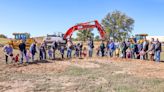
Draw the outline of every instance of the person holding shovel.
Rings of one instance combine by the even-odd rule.
[[[28,64],[26,54],[27,54],[25,41],[23,40],[21,40],[21,43],[19,45],[19,49],[21,57],[20,62],[20,64],[23,64],[23,60],[25,56],[26,62],[26,64],[27,62]]]
[[[5,55],[6,64],[8,64],[8,57],[11,57],[12,59],[13,53],[13,49],[11,45],[9,44],[5,46],[4,45],[3,51]]]
[[[94,44],[92,39],[90,38],[92,37],[88,38],[88,53],[89,57],[92,57],[93,53]]]
[[[32,60],[33,62],[35,58],[35,54],[37,53],[36,45],[36,42],[33,42],[30,47],[30,50],[29,50],[32,56]]]

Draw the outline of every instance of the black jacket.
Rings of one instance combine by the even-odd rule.
[[[155,51],[161,51],[161,43],[159,42],[158,41],[155,45]]]
[[[19,50],[23,52],[24,51],[26,51],[26,44],[24,43],[20,43],[19,46]]]

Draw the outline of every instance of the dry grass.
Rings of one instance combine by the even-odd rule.
[[[114,58],[110,58],[106,57],[102,58],[98,57],[81,59],[59,60],[55,61],[50,60],[48,61],[38,61],[31,63],[28,65],[9,64],[9,65],[4,64],[4,59],[1,53],[0,58],[0,75],[1,73],[0,80],[0,91],[3,92],[59,92],[163,92],[164,90],[163,88],[164,84],[164,63],[156,63],[148,61],[133,60]]]
[[[72,61],[64,61],[54,62],[48,61],[52,63],[41,63],[32,65],[15,67],[16,66],[1,65],[0,72],[1,74],[0,79],[0,83],[1,91],[5,91],[26,92],[24,91],[30,92],[28,91],[36,92],[40,91],[45,92],[75,92],[73,91],[82,92],[105,92],[109,91],[118,92],[148,92],[146,91],[153,92],[163,92],[164,80],[163,75],[159,75],[159,74],[164,72],[163,68],[164,64],[159,64],[151,63],[151,64],[147,62],[143,64],[144,63],[138,62],[110,62],[110,60],[107,60],[103,62],[98,60],[99,61],[82,61],[76,62],[77,59],[73,59]],[[83,65],[83,63],[89,66],[91,65],[92,67],[81,67],[80,65],[84,66]],[[150,73],[154,72],[157,74],[155,75]]]
[[[4,38],[0,38],[0,44],[5,44],[10,41],[9,40],[9,39]]]

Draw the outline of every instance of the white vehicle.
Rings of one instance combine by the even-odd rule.
[[[52,46],[53,42],[57,42],[60,48],[60,46],[66,46],[66,40],[63,39],[64,34],[60,33],[57,34],[49,35],[47,35],[43,40],[45,43],[46,41],[47,46]]]

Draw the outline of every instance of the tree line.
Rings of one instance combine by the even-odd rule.
[[[0,38],[6,38],[8,37],[3,34],[0,34]]]

